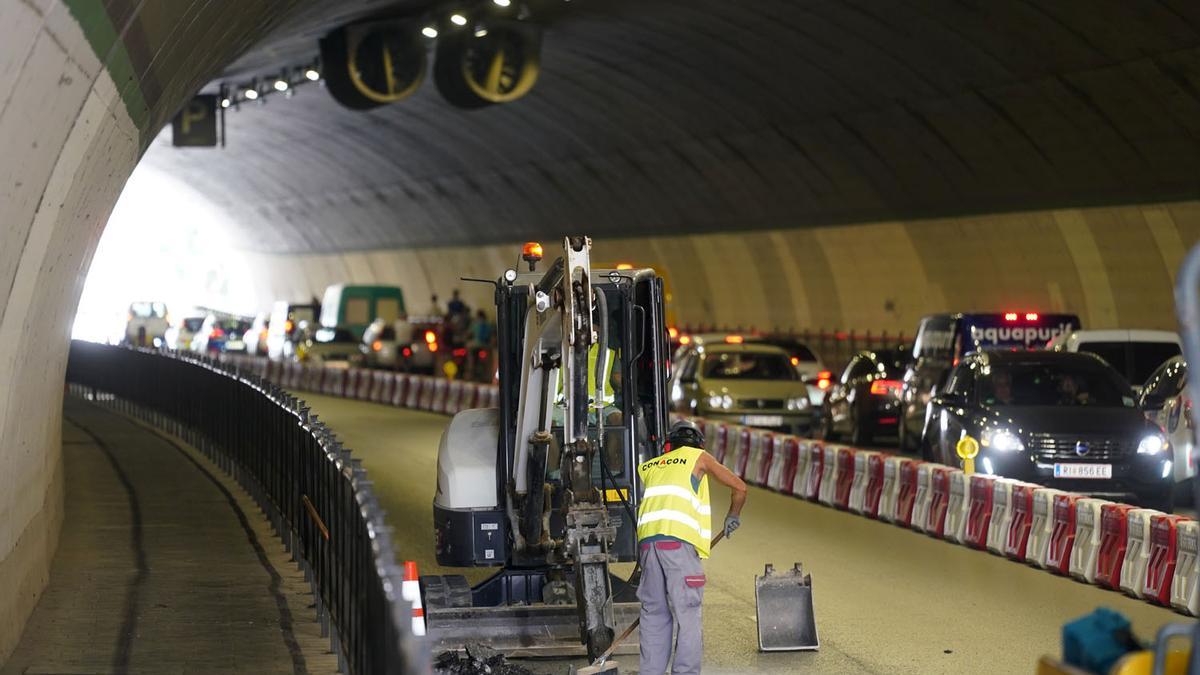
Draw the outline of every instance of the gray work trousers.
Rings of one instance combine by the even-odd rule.
[[[640,545],[639,557],[642,574],[637,596],[641,603],[640,624],[640,675],[663,675],[672,662],[671,674],[700,674],[703,651],[701,609],[705,580],[705,575],[695,548],[690,544],[677,541],[657,541]],[[673,630],[677,630],[677,638],[673,641]],[[673,645],[675,659],[671,662]]]

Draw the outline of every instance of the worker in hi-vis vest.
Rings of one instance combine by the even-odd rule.
[[[638,513],[639,562],[643,573],[637,595],[641,603],[640,626],[640,672],[644,675],[666,674],[669,662],[672,674],[700,673],[702,659],[701,605],[706,578],[700,560],[708,558],[712,537],[708,476],[712,477],[732,490],[730,507],[723,526],[725,538],[740,526],[740,513],[746,498],[746,485],[741,479],[704,450],[704,435],[693,422],[684,420],[674,424],[669,432],[667,453],[638,465],[638,473],[644,490]],[[677,629],[677,637],[673,646],[673,629]]]

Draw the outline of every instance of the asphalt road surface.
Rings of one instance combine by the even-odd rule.
[[[704,607],[705,673],[788,672],[855,673],[1033,673],[1040,654],[1059,654],[1062,623],[1104,605],[1129,616],[1138,635],[1149,640],[1161,624],[1187,619],[1171,611],[982,552],[930,538],[925,535],[761,489],[752,487],[739,531],[716,549],[706,565],[708,580]],[[465,573],[459,569],[438,568],[433,559],[432,498],[435,487],[437,446],[448,417],[386,406],[304,394],[316,411],[363,460],[386,508],[405,558],[418,560],[422,574]],[[816,653],[762,653],[757,650],[754,578],[767,562],[784,569],[799,560],[812,575],[820,648]],[[714,524],[727,507],[727,493],[719,486],[713,486]],[[565,672],[563,662],[530,664],[544,672]],[[489,575],[489,570],[464,570],[473,583]],[[632,672],[636,659],[622,657],[622,672]]]

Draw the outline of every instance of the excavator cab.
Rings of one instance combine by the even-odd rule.
[[[637,464],[662,452],[668,424],[666,387],[669,347],[665,323],[662,279],[651,269],[591,270],[587,258],[590,241],[579,236],[565,241],[564,254],[543,272],[510,270],[496,283],[500,408],[464,411],[455,416],[441,441],[434,509],[437,558],[442,566],[498,566],[497,574],[471,588],[458,576],[423,577],[430,634],[443,650],[481,641],[510,655],[560,655],[586,652],[593,658],[609,646],[616,626],[632,622],[639,609],[631,590],[609,572],[609,564],[636,560]]]

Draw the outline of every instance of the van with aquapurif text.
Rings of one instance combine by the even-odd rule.
[[[927,316],[921,320],[913,346],[913,356],[902,380],[899,440],[901,450],[915,450],[923,429],[928,402],[944,384],[951,369],[968,353],[995,349],[1014,350],[1043,349],[1056,337],[1078,330],[1081,326],[1079,318],[1072,314],[1046,314],[1030,311],[1008,311],[992,313],[948,313]]]

